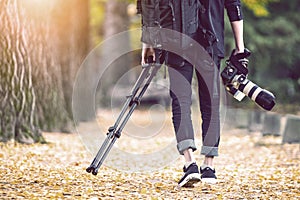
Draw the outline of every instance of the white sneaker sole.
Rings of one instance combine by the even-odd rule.
[[[201,182],[211,184],[216,184],[217,183],[217,179],[213,178],[203,178],[202,177]]]
[[[201,181],[201,179],[200,174],[196,173],[191,173],[193,174],[189,174],[182,182],[178,184],[178,187],[184,187],[182,186],[189,187],[193,186],[194,183]]]

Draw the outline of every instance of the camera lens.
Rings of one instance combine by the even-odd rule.
[[[266,110],[270,111],[275,105],[275,98],[273,94],[266,90],[262,90],[258,95],[255,100],[256,103]]]
[[[260,106],[264,109],[270,111],[275,105],[275,96],[270,92],[261,88],[252,82],[248,80],[246,80],[244,84],[240,84],[238,89],[241,91],[254,101]]]

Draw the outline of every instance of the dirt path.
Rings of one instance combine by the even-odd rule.
[[[106,167],[102,167],[98,175],[94,176],[85,172],[85,168],[89,166],[92,157],[85,148],[77,134],[43,133],[50,143],[46,144],[23,145],[10,143],[6,144],[0,143],[0,199],[118,199],[300,199],[300,149],[299,144],[289,144],[281,145],[281,138],[267,137],[262,138],[258,133],[247,134],[245,130],[230,130],[222,134],[220,154],[215,163],[219,182],[215,185],[197,184],[194,188],[175,190],[176,183],[182,175],[182,162],[181,158],[167,165],[163,169],[145,173],[134,173],[119,171]],[[125,142],[129,137],[120,138]],[[198,163],[202,162],[201,158],[197,158]],[[170,140],[174,138],[170,136]]]

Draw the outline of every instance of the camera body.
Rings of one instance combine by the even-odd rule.
[[[251,81],[247,79],[248,69],[244,66],[238,62],[232,61],[230,59],[226,61],[226,66],[222,72],[221,71],[221,76],[226,89],[233,97],[239,101],[240,101],[246,96],[247,96],[257,103],[260,106],[264,109],[270,111],[275,105],[275,96],[270,92],[264,89],[263,89]],[[250,56],[250,52],[248,52],[249,54]]]

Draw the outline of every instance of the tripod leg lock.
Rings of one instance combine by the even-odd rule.
[[[112,138],[113,134],[114,133],[116,129],[115,126],[113,126],[109,128],[107,134],[108,135],[106,136],[111,135],[110,138]]]
[[[141,104],[140,103],[140,99],[136,97],[136,98],[131,101],[129,105],[130,107],[135,103],[137,105]]]
[[[111,132],[115,130],[116,128],[114,126],[110,126],[112,127],[109,127],[108,132]]]
[[[120,138],[121,134],[122,133],[118,130],[115,134],[116,139],[117,138]]]

